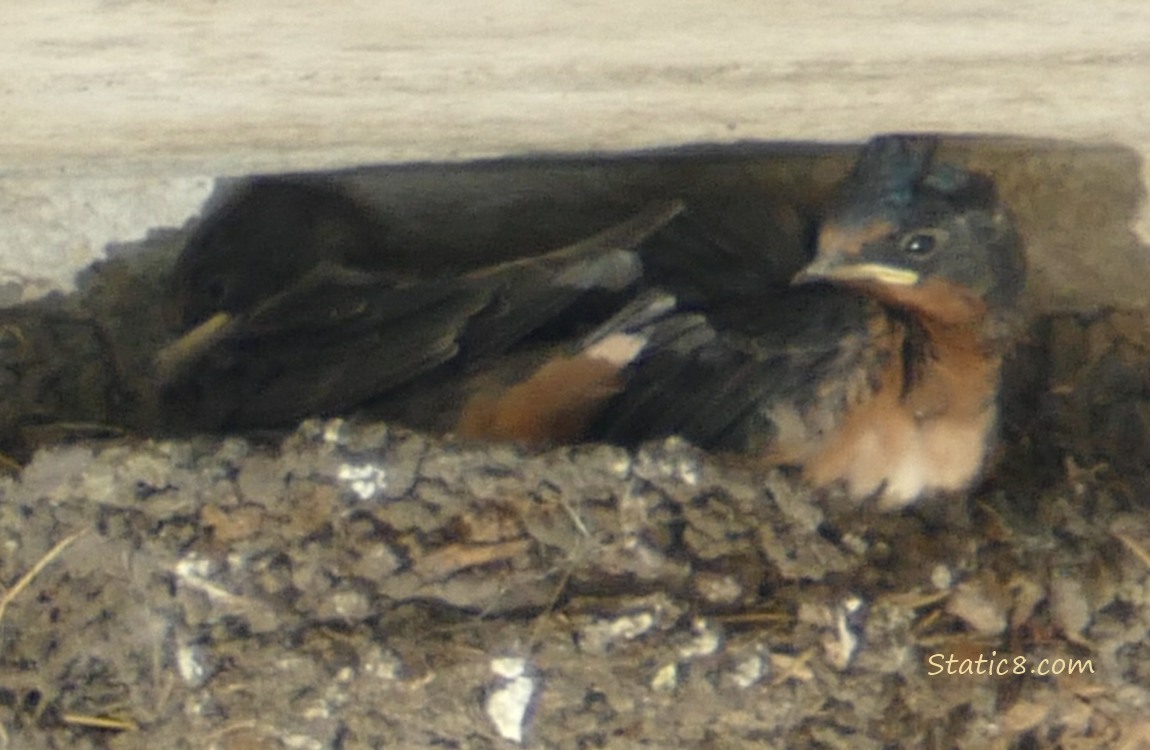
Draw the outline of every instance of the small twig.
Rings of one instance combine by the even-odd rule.
[[[771,659],[772,665],[778,665],[779,673],[772,679],[772,685],[781,685],[791,679],[804,682],[814,678],[814,673],[809,665],[815,653],[815,648],[809,648],[793,657],[785,654],[777,653],[771,653]]]
[[[1111,534],[1124,544],[1130,552],[1131,552],[1148,567],[1150,567],[1150,551],[1136,541],[1124,532],[1111,532]]]
[[[260,728],[258,723],[253,720],[241,720],[229,725],[221,728],[207,735],[205,739],[213,742],[229,734],[233,734],[237,732],[255,730]]]
[[[79,726],[117,731],[136,731],[140,728],[137,723],[131,720],[108,717],[76,714],[62,714],[63,723]]]
[[[745,612],[741,613],[721,614],[712,617],[716,622],[731,625],[782,623],[791,622],[796,618],[792,615],[784,612]]]
[[[544,607],[534,619],[531,631],[532,640],[538,639],[538,634],[546,617],[554,612],[558,603],[569,583],[573,573],[573,567],[569,565],[564,567],[558,582]]]
[[[581,517],[565,498],[560,498],[559,503],[566,512],[570,518],[577,531],[584,537],[589,538],[592,536]]]
[[[37,575],[69,546],[90,531],[86,528],[65,537],[52,548],[27,572],[9,589],[0,595],[0,621],[2,621],[7,608],[12,601],[34,580]]]

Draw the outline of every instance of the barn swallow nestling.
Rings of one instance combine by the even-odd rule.
[[[157,369],[168,404],[204,429],[287,426],[307,416],[343,413],[433,375],[466,373],[553,329],[557,320],[595,311],[582,329],[595,331],[570,355],[552,359],[508,390],[485,392],[465,404],[455,430],[460,436],[544,445],[588,439],[628,444],[678,434],[705,448],[746,453],[773,464],[797,466],[816,487],[843,483],[850,494],[895,509],[927,494],[965,489],[981,475],[995,431],[1000,366],[1016,331],[1017,307],[1025,276],[1021,243],[989,177],[934,162],[934,139],[887,135],[867,144],[821,218],[813,261],[788,285],[780,285],[765,263],[770,254],[720,236],[677,202],[654,206],[630,221],[568,248],[459,275],[407,278],[375,267],[386,232],[352,200],[327,187],[260,181],[203,223],[177,263],[175,294],[187,332],[158,356]]]
[[[347,197],[314,187],[268,182],[255,184],[193,235],[176,266],[174,287],[180,318],[191,329],[159,353],[155,366],[168,412],[177,414],[176,425],[208,429],[288,426],[308,416],[340,414],[447,366],[462,366],[498,356],[539,331],[586,308],[605,309],[599,320],[616,307],[602,298],[626,298],[641,277],[638,245],[682,210],[679,202],[664,202],[583,241],[540,256],[508,262],[459,275],[429,278],[403,276],[370,267],[372,254],[387,258],[369,219]]]
[[[867,144],[827,210],[818,233],[816,254],[789,291],[753,290],[754,268],[744,268],[742,289],[729,294],[685,295],[672,289],[649,288],[587,340],[578,355],[546,363],[532,377],[499,395],[474,402],[465,410],[459,431],[468,436],[537,442],[547,439],[547,424],[569,424],[575,411],[589,427],[584,438],[629,443],[676,433],[703,447],[748,452],[774,464],[798,466],[813,486],[843,485],[855,499],[876,499],[880,509],[900,508],[925,495],[965,489],[979,478],[995,435],[1000,367],[1017,328],[1017,309],[1025,278],[1023,251],[1012,221],[989,177],[933,162],[934,139],[888,135]],[[681,217],[664,230],[691,245],[688,217]],[[697,231],[700,258],[714,241]],[[724,253],[712,253],[716,263],[728,263]]]
[[[361,271],[379,271],[380,247],[387,243],[387,228],[347,195],[324,183],[261,176],[241,185],[211,212],[211,218],[197,226],[174,267],[171,316],[182,329],[198,325],[217,313],[235,314],[251,308],[259,302],[292,285],[321,263]]]
[[[387,229],[349,196],[323,183],[259,176],[239,186],[195,229],[175,264],[165,316],[172,327],[193,332],[160,355],[156,367],[161,381],[173,380],[183,366],[215,345],[234,324],[235,317],[297,284],[320,267],[349,274],[371,273],[374,282],[381,286],[396,279],[374,267],[381,255],[378,249],[386,243]]]

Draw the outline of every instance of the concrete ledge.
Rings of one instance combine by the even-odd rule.
[[[968,0],[913,12],[900,2],[859,7],[843,0],[826,3],[645,3],[487,2],[480,11],[465,3],[309,4],[294,0],[271,4],[46,0],[7,19],[0,33],[0,104],[5,114],[5,136],[0,148],[0,278],[27,296],[71,286],[73,272],[101,254],[106,242],[133,240],[150,226],[178,225],[197,211],[211,176],[418,161],[452,161],[537,153],[618,152],[686,144],[766,140],[859,141],[876,132],[916,130],[1058,138],[1089,144],[1118,143],[1140,158],[1143,183],[1150,146],[1150,100],[1140,94],[1150,79],[1150,9],[1129,0],[1003,6]],[[1144,208],[1130,221],[1143,239],[1150,237],[1150,218]],[[1086,304],[1129,303],[1087,295]],[[1055,275],[1076,278],[1078,269],[1070,265]],[[1104,258],[1091,266],[1124,264]]]
[[[1129,0],[1004,6],[967,0],[912,12],[903,3],[765,3],[737,0],[703,6],[695,3],[522,2],[495,0],[478,9],[467,3],[308,4],[298,0],[253,4],[46,1],[7,21],[3,45],[5,143],[0,152],[2,168],[218,174],[398,161],[464,159],[541,151],[625,150],[690,142],[765,139],[857,140],[882,130],[938,130],[1120,141],[1141,150],[1150,144],[1150,119],[1143,91],[1150,57],[1150,11]]]

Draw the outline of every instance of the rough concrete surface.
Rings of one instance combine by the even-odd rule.
[[[153,177],[112,176],[103,178],[51,177],[0,177],[0,258],[0,303],[7,304],[38,298],[52,291],[74,289],[77,272],[103,256],[109,243],[141,240],[151,228],[181,226],[196,212],[210,193],[214,180],[204,177]]]
[[[1113,474],[1084,472],[1045,491],[1004,486],[980,494],[974,518],[954,509],[893,517],[827,512],[789,479],[725,464],[673,441],[631,453],[597,446],[528,456],[506,448],[471,448],[380,425],[334,422],[311,422],[273,447],[240,440],[93,444],[59,447],[39,453],[18,482],[5,479],[0,514],[7,588],[0,624],[0,745],[9,748],[496,748],[500,747],[1135,748],[1146,744],[1150,556],[1145,500],[1131,501]]]

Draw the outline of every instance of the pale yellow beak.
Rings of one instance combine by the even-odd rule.
[[[161,350],[156,356],[154,363],[156,375],[161,383],[166,384],[174,380],[193,363],[199,359],[210,349],[230,334],[234,326],[235,317],[223,312],[216,314]]]
[[[921,276],[916,271],[877,263],[856,263],[840,260],[818,258],[792,278],[792,284],[800,284],[821,281],[844,283],[868,282],[901,287],[913,286],[919,282]]]

